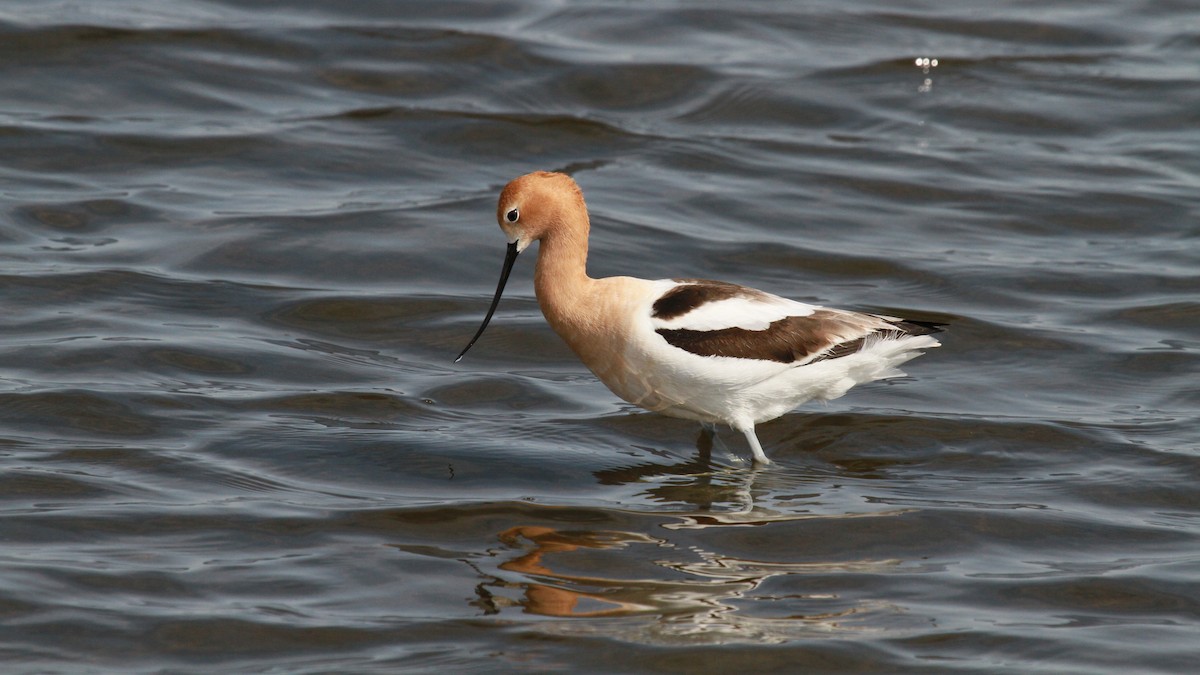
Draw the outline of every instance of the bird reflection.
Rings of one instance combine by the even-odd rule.
[[[714,459],[714,447],[722,447],[710,429],[699,434],[694,457],[675,462],[653,460],[594,473],[602,485],[633,484],[662,509],[651,513],[650,534],[622,530],[564,529],[552,521],[517,524],[497,534],[501,546],[466,562],[481,575],[472,604],[488,615],[511,611],[572,621],[538,623],[543,630],[596,633],[637,641],[664,644],[692,643],[783,642],[803,637],[866,629],[883,615],[890,624],[903,609],[858,595],[838,596],[836,578],[849,573],[877,573],[903,564],[898,560],[778,560],[789,548],[773,549],[771,562],[710,550],[726,539],[717,533],[726,528],[764,527],[811,519],[892,518],[906,509],[852,513],[823,503],[821,490],[801,488],[812,483],[779,470],[761,472]],[[811,585],[801,580],[764,584],[775,577],[811,577]],[[716,529],[709,537],[683,532]],[[813,587],[811,595],[795,588]],[[781,587],[793,592],[777,594]]]
[[[687,547],[687,561],[662,559],[661,548],[674,549],[668,542],[637,533],[616,531],[566,531],[547,526],[529,525],[510,528],[498,536],[505,545],[525,550],[499,564],[495,574],[479,573],[491,578],[477,585],[473,605],[492,615],[518,606],[523,612],[547,617],[579,619],[623,618],[622,622],[597,624],[592,628],[576,624],[573,630],[621,633],[623,638],[654,642],[724,643],[738,641],[781,642],[807,635],[856,630],[853,622],[870,613],[898,611],[884,602],[846,601],[828,593],[787,596],[789,603],[801,611],[769,617],[747,614],[747,600],[778,601],[776,596],[758,595],[764,582],[779,575],[875,572],[899,564],[899,560],[784,563],[747,560]],[[608,549],[618,551],[642,544],[655,545],[653,559],[630,552],[620,569],[650,565],[672,579],[624,578],[614,574],[581,574],[568,571],[571,555]],[[630,623],[629,619],[639,616],[645,620]]]
[[[562,574],[546,566],[544,557],[576,551],[581,548],[598,549],[623,547],[631,543],[655,543],[650,537],[626,532],[564,532],[542,526],[517,526],[498,535],[501,541],[510,546],[519,546],[522,538],[534,546],[529,552],[500,564],[499,569],[533,577],[543,578],[556,582],[520,584],[524,591],[524,599],[518,603],[528,612],[547,616],[568,617],[588,617],[624,615],[648,609],[640,600],[646,591],[639,584],[596,576]],[[476,589],[480,598],[475,604],[489,613],[497,613],[503,604],[488,590],[485,583]]]

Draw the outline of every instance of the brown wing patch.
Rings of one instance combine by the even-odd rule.
[[[802,361],[816,362],[843,357],[858,352],[869,337],[876,336],[885,339],[940,332],[942,324],[907,321],[890,322],[873,316],[832,310],[820,309],[807,316],[785,318],[774,322],[765,330],[750,330],[736,327],[709,331],[658,329],[657,333],[673,346],[701,356],[719,356],[774,361],[787,364]]]
[[[750,298],[763,295],[760,291],[725,282],[706,280],[676,279],[681,285],[671,289],[656,300],[652,307],[652,317],[666,321],[682,316],[707,303],[738,297]]]

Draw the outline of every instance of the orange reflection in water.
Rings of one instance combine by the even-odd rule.
[[[630,543],[656,543],[652,538],[627,532],[583,532],[565,533],[546,526],[517,526],[502,532],[498,539],[510,546],[519,546],[522,538],[533,544],[533,549],[517,558],[500,564],[499,569],[529,576],[555,580],[556,584],[542,583],[529,583],[524,585],[525,598],[522,604],[526,611],[547,616],[568,617],[588,617],[622,615],[651,608],[633,599],[644,595],[644,590],[627,581],[591,576],[566,574],[554,571],[546,566],[545,559],[549,555],[573,552],[581,548],[602,549],[622,547]],[[588,605],[599,602],[600,608],[584,609],[579,605]],[[596,590],[586,591],[578,588],[591,588]]]

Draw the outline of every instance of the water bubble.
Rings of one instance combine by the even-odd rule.
[[[931,68],[936,68],[939,64],[938,58],[922,57],[917,57],[914,62],[917,67],[921,68],[924,75],[929,75]],[[933,85],[933,81],[931,77],[925,77],[922,83],[918,88],[919,93],[926,93],[932,90]]]

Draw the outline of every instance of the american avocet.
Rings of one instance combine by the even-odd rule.
[[[758,290],[724,282],[695,279],[645,280],[631,277],[591,278],[585,273],[590,221],[582,192],[572,178],[562,173],[534,172],[512,180],[501,193],[496,217],[509,242],[497,290],[480,328],[455,361],[462,359],[492,319],[517,255],[537,240],[541,243],[535,270],[535,293],[547,322],[599,379],[622,399],[651,411],[712,425],[723,423],[744,433],[757,463],[770,464],[754,431],[756,424],[779,417],[806,401],[835,399],[857,384],[903,374],[896,367],[939,343],[930,333],[939,332],[939,324],[832,309],[793,301]]]

